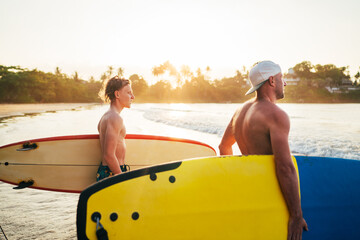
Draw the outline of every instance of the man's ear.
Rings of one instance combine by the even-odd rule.
[[[275,78],[272,76],[270,76],[268,81],[270,85],[270,86],[275,87]]]

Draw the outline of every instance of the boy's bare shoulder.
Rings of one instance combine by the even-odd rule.
[[[118,124],[123,124],[123,120],[121,116],[117,113],[114,111],[109,111],[107,118],[107,121],[117,125]]]
[[[100,120],[99,125],[101,126],[105,126],[109,124],[114,125],[114,126],[121,125],[123,124],[123,120],[121,116],[115,112],[113,111],[107,111],[102,117]]]

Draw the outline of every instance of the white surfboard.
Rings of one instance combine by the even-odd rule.
[[[80,192],[88,186],[96,181],[96,173],[101,160],[101,155],[100,144],[98,135],[78,135],[74,136],[65,136],[37,139],[15,143],[0,147],[0,181],[17,185],[21,188],[25,187],[29,187],[47,190],[70,192]],[[130,166],[130,170],[134,170],[140,168],[156,164],[189,158],[209,156],[215,156],[216,152],[212,147],[206,144],[192,140],[148,135],[136,135],[128,134],[126,138],[127,151],[125,160],[126,164]]]

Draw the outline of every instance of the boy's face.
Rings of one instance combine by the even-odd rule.
[[[131,106],[131,104],[135,97],[133,93],[133,91],[130,85],[130,83],[119,90],[115,91],[116,101],[119,101],[122,107],[123,106],[125,108],[130,108]]]

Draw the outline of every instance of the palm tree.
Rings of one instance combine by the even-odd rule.
[[[208,65],[205,70],[206,72],[206,78],[210,80],[210,78],[209,74],[211,70],[211,69]]]
[[[73,78],[76,82],[77,81],[79,80],[78,73],[76,70],[73,76]]]
[[[202,72],[200,68],[198,68],[196,72],[197,73],[197,77],[201,76],[202,74]]]
[[[152,74],[156,77],[160,76],[158,75],[163,75],[165,72],[164,66],[162,65],[158,66],[154,66],[152,70]]]
[[[102,74],[100,79],[101,79],[103,83],[108,77],[106,74],[107,73],[104,73]]]
[[[60,76],[61,74],[61,69],[58,67],[56,67],[55,71],[55,75],[56,75]]]
[[[118,76],[121,77],[122,77],[124,73],[124,69],[120,67],[118,69]]]
[[[107,71],[109,78],[112,76],[114,68],[112,67],[114,66],[108,66],[108,70]]]
[[[193,73],[191,71],[190,67],[187,65],[182,65],[181,68],[180,72],[182,76],[185,81],[189,81],[193,75]]]
[[[357,86],[359,84],[360,76],[360,68],[359,66],[359,70],[354,77],[355,77],[356,81],[355,79],[355,84],[353,85]]]

